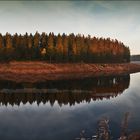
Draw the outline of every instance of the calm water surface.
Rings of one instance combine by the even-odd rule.
[[[87,137],[89,137],[95,134],[97,129],[97,121],[101,118],[106,117],[110,120],[109,124],[110,126],[111,134],[115,140],[120,136],[120,132],[121,124],[125,112],[129,112],[130,114],[128,122],[128,133],[136,131],[140,131],[140,72],[135,74],[121,76],[103,77],[94,78],[71,81],[72,80],[66,81],[45,82],[43,83],[31,84],[25,83],[19,84],[8,81],[0,81],[0,139],[3,140],[73,140],[77,137],[79,137],[79,133],[84,129]]]

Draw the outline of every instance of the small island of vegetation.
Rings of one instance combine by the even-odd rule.
[[[9,80],[21,82],[32,82],[50,80],[69,79],[90,77],[91,76],[108,75],[137,72],[140,71],[140,65],[134,64],[130,64],[130,52],[129,47],[125,46],[122,42],[108,38],[107,39],[103,38],[91,37],[90,35],[86,36],[80,34],[76,35],[72,33],[68,35],[64,34],[60,35],[61,34],[55,35],[52,33],[46,34],[44,31],[41,35],[37,31],[34,35],[26,33],[25,35],[17,34],[12,35],[8,33],[4,35],[0,34],[0,80]]]

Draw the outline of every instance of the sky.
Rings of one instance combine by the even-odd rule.
[[[67,33],[67,34],[71,33],[89,35],[93,36],[106,38],[110,37],[112,39],[116,39],[122,42],[130,48],[131,54],[140,54],[140,45],[139,47],[140,41],[140,1],[99,1],[101,0],[93,1],[70,0],[56,1],[40,1],[42,0],[37,1],[27,0],[24,1],[20,0],[15,1],[0,1],[0,31],[3,35],[7,32],[13,34],[17,32],[23,34],[26,32],[34,34],[37,30],[39,33],[44,32],[53,32],[56,34],[61,33]]]

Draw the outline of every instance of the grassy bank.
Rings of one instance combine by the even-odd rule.
[[[52,64],[38,61],[18,62],[14,61],[16,62],[2,63],[0,65],[0,80],[9,80],[19,82],[33,82],[49,80],[67,79],[82,78],[93,76],[109,75],[113,75],[130,73],[139,72],[140,70],[140,65],[131,63],[113,64],[97,64],[77,63],[68,63],[62,64],[64,63]]]

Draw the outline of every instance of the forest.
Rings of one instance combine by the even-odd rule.
[[[68,35],[64,34],[66,33],[56,35],[52,32],[48,34],[44,32],[40,33],[36,32],[34,35],[30,33],[31,34],[25,33],[24,35],[18,34],[16,33],[12,35],[8,33],[4,35],[0,34],[0,61],[2,62],[15,60],[18,61],[45,61],[49,63],[72,63],[76,62],[95,63],[122,63],[129,62],[130,60],[130,52],[129,47],[126,46],[121,42],[115,39],[114,40],[109,38],[103,38],[91,37],[90,35],[86,36],[79,34],[76,35],[72,33]]]

